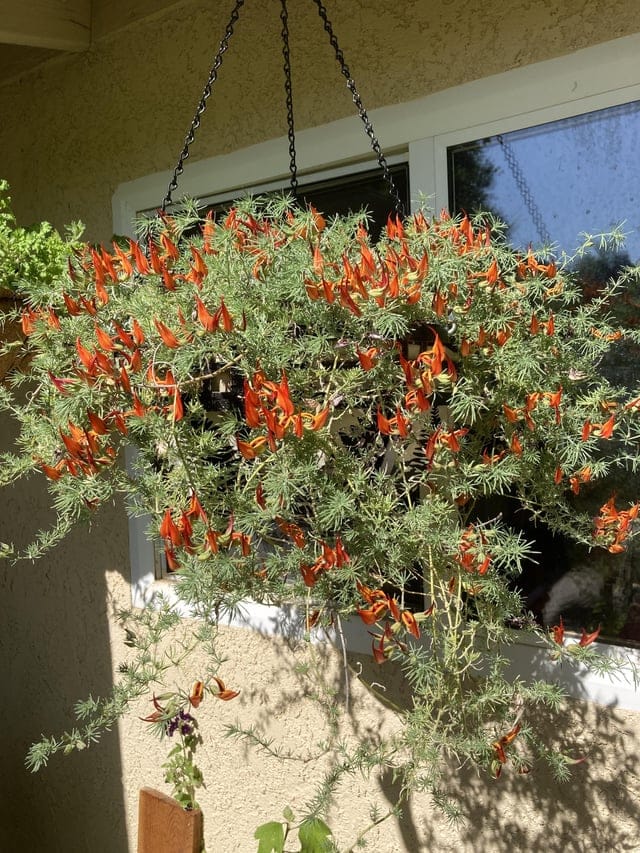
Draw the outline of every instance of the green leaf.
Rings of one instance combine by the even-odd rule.
[[[295,820],[295,816],[290,806],[286,806],[283,811],[283,815],[286,821],[292,824]]]
[[[317,818],[314,818],[303,821],[299,828],[299,840],[301,845],[301,849],[300,853],[327,853],[332,849],[332,845],[328,838],[332,833],[328,826],[321,820]]]
[[[259,842],[257,853],[283,853],[285,837],[285,832],[283,824],[276,821],[272,821],[259,826],[255,831],[254,836]]]

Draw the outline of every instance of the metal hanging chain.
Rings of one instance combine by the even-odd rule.
[[[504,156],[526,207],[536,228],[541,239],[547,246],[551,244],[552,240],[543,218],[542,214],[533,196],[529,187],[525,176],[521,168],[511,145],[502,135],[498,135],[497,140],[503,150]]]
[[[378,163],[383,173],[384,178],[388,185],[389,192],[394,202],[396,212],[400,215],[404,215],[404,206],[390,172],[389,167],[359,94],[335,35],[322,0],[313,0],[318,8],[318,12],[324,24],[324,28],[328,35],[341,71],[347,82],[347,86],[351,93],[352,97],[371,143],[371,148],[377,156]]]
[[[179,178],[184,170],[184,162],[189,156],[189,149],[194,140],[196,132],[200,125],[202,115],[206,108],[206,103],[211,94],[212,86],[216,82],[218,71],[222,63],[224,54],[228,48],[228,43],[234,32],[234,28],[239,18],[239,12],[245,0],[236,0],[231,16],[212,66],[204,89],[189,130],[185,138],[184,146],[180,155],[161,206],[161,211],[165,213],[166,207],[172,202],[172,194],[176,190]]]
[[[290,163],[290,185],[292,193],[296,198],[298,189],[295,135],[292,88],[291,68],[290,57],[287,0],[281,0],[281,12],[283,51],[287,116]]]

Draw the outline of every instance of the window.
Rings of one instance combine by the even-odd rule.
[[[634,35],[544,62],[472,82],[407,103],[396,104],[371,112],[371,119],[390,163],[409,162],[409,196],[415,206],[423,199],[437,211],[450,204],[450,172],[454,175],[452,204],[475,206],[472,200],[461,201],[461,192],[472,192],[472,181],[465,190],[459,168],[465,153],[479,150],[491,166],[488,175],[495,183],[485,187],[497,212],[512,224],[512,239],[545,240],[544,231],[565,248],[574,245],[576,236],[553,231],[562,214],[551,210],[539,193],[540,179],[531,173],[526,147],[551,138],[550,123],[572,118],[570,125],[559,126],[557,139],[565,139],[562,162],[576,161],[571,140],[593,126],[592,120],[578,117],[621,107],[607,114],[620,123],[603,137],[608,151],[631,152],[638,132],[630,129],[637,116],[633,103],[640,101],[640,35]],[[286,140],[278,139],[215,158],[187,163],[179,191],[212,204],[225,201],[249,186],[256,193],[286,186]],[[303,131],[297,137],[300,183],[313,182],[320,172],[323,180],[340,179],[376,168],[366,138],[356,118],[352,117]],[[165,173],[142,178],[119,187],[113,198],[114,231],[130,234],[136,213],[157,206],[171,175]],[[552,672],[573,694],[634,709],[640,701],[630,676],[627,684],[608,682],[591,675],[577,679],[570,673]],[[140,604],[154,586],[153,547],[143,536],[144,522],[134,519],[130,529],[133,601]],[[282,615],[248,603],[246,623],[271,632],[284,623]],[[624,153],[609,154],[609,164],[618,160],[625,191],[638,191],[638,165]],[[544,661],[523,643],[516,666],[544,670]],[[611,222],[632,216],[612,206],[610,219],[590,228],[609,229]],[[583,224],[596,223],[592,213],[601,209],[597,199]],[[353,649],[368,650],[367,637],[360,641],[352,638]],[[640,651],[629,649],[627,653],[640,664]],[[579,179],[566,172],[575,189]],[[630,245],[629,250],[636,260],[639,252]],[[526,187],[533,201],[526,203]]]
[[[627,234],[626,246],[627,256],[635,262],[640,258],[640,169],[636,141],[640,132],[640,100],[452,146],[448,148],[449,209],[453,211],[482,209],[492,212],[508,224],[509,242],[525,249],[532,240],[540,244],[553,243],[557,252],[574,251],[580,232],[603,233],[622,223]]]
[[[454,145],[447,149],[450,210],[457,211],[488,210],[506,223],[509,242],[526,250],[529,243],[553,245],[556,255],[572,254],[582,240],[579,233],[589,231],[593,234],[608,232],[621,224],[627,235],[624,248],[601,248],[596,237],[593,248],[570,264],[582,284],[585,300],[594,297],[602,286],[623,267],[640,261],[640,166],[634,144],[640,133],[640,101],[633,102]],[[523,528],[525,535],[536,543],[540,563],[525,570],[519,581],[529,607],[544,625],[554,625],[562,615],[566,627],[579,631],[583,624],[602,625],[602,637],[640,645],[640,549],[632,545],[628,552],[614,556],[572,544],[515,514],[511,522]],[[628,346],[612,363],[603,366],[614,382],[635,387],[640,379],[640,362],[637,347]],[[625,499],[631,475],[617,474],[581,502],[594,515],[612,492]],[[610,308],[632,323],[640,322],[640,293],[630,293]]]

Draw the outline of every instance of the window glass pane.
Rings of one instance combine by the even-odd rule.
[[[365,209],[369,212],[371,218],[369,230],[373,239],[377,239],[389,216],[395,214],[393,200],[390,195],[388,185],[380,169],[312,184],[308,184],[300,186],[300,196],[304,202],[312,205],[326,216],[345,215]],[[405,210],[409,211],[409,173],[407,163],[388,167]]]
[[[640,101],[456,146],[448,150],[449,201],[452,212],[489,211],[506,223],[508,240],[517,247],[551,245],[555,255],[572,254],[583,241],[580,232],[605,233],[620,225],[627,236],[623,250],[592,251],[574,264],[587,299],[624,265],[640,262],[640,160],[636,143],[640,136]],[[566,625],[577,630],[602,623],[604,635],[640,644],[640,548],[618,555],[581,548],[532,524],[520,509],[511,518],[535,544],[540,555],[538,565],[529,567],[518,581],[528,605],[542,623],[552,625],[562,616]],[[629,351],[623,360],[604,366],[619,383],[636,384],[640,376],[638,352]],[[627,476],[626,481],[609,484],[623,498],[625,490],[635,486]],[[633,301],[633,310],[640,316],[640,300]]]
[[[507,223],[512,244],[526,248],[530,244],[554,243],[557,253],[564,251],[572,253],[580,242],[580,232],[600,233],[608,232],[621,223],[627,236],[626,248],[633,261],[640,259],[640,159],[637,142],[640,137],[640,101],[472,142],[449,149],[449,204],[452,211],[489,210]]]

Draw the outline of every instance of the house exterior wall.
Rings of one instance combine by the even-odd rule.
[[[91,531],[79,531],[39,563],[2,567],[0,637],[6,717],[1,736],[7,769],[0,784],[0,849],[124,853],[136,849],[137,791],[143,784],[163,788],[161,766],[167,746],[154,742],[139,719],[150,707],[144,701],[101,746],[58,761],[32,778],[21,767],[28,742],[72,725],[70,710],[77,698],[105,693],[127,651],[113,612],[130,601],[126,519],[122,507],[114,506],[101,513]],[[187,0],[98,38],[87,53],[61,56],[0,85],[0,175],[9,180],[19,222],[47,219],[60,227],[74,218],[85,222],[89,239],[108,240],[112,234],[111,200],[118,184],[173,167],[231,5]],[[328,13],[368,110],[396,103],[639,31],[635,0],[528,0],[468,2],[411,0],[396,5],[380,0],[327,0]],[[208,787],[201,797],[208,851],[254,851],[253,829],[261,822],[278,818],[286,804],[299,814],[313,793],[324,759],[310,757],[324,727],[322,710],[298,675],[299,664],[319,658],[326,666],[324,702],[335,693],[338,704],[343,681],[339,655],[326,647],[312,651],[240,629],[221,632],[221,647],[228,660],[220,671],[228,685],[243,691],[234,702],[202,705],[203,754]],[[400,821],[390,820],[370,835],[372,851],[410,851],[638,849],[637,831],[640,719],[634,714],[573,701],[567,708],[567,749],[589,752],[590,761],[576,768],[575,782],[559,787],[541,772],[488,783],[452,767],[450,781],[471,821],[460,829],[451,828],[427,802],[414,802]],[[232,151],[286,134],[278,4],[261,1],[243,9],[191,155],[196,160]],[[313,4],[292,0],[289,8],[297,127],[315,127],[354,112]],[[343,849],[367,822],[371,798],[385,811],[394,795],[393,780],[353,779],[343,788],[329,820]],[[23,540],[47,523],[46,501],[33,483],[4,494],[0,540]],[[305,753],[308,760],[281,764],[223,738],[222,724],[237,720]],[[395,717],[356,681],[344,736],[394,730]],[[10,439],[10,426],[2,425],[3,447]],[[374,681],[369,659],[360,662]]]

